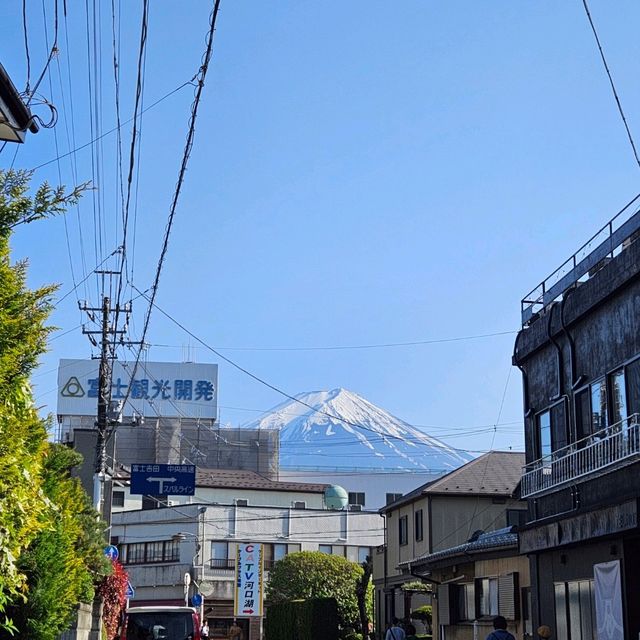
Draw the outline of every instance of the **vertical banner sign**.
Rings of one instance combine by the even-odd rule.
[[[247,543],[241,543],[237,545],[236,564],[236,575],[234,605],[234,617],[262,617],[263,613],[263,548],[261,544]]]
[[[616,560],[594,565],[595,598],[597,629],[597,636],[599,640],[625,640],[624,629],[621,586],[620,561]]]

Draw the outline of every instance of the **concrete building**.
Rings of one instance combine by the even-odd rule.
[[[522,523],[525,505],[519,501],[517,494],[524,454],[511,452],[489,452],[437,480],[421,486],[381,509],[380,513],[385,519],[385,543],[374,552],[374,574],[376,627],[382,630],[393,617],[408,618],[402,585],[413,579],[411,560],[467,542],[474,532],[501,528]]]
[[[638,518],[640,441],[640,243],[636,242],[640,229],[638,199],[622,211],[522,301],[522,328],[515,341],[514,364],[522,370],[525,420],[526,465],[522,479],[522,494],[528,503],[528,525],[520,534],[520,551],[530,557],[533,627],[544,624],[556,629],[554,637],[581,640],[595,638],[637,638],[640,633],[640,608],[634,605],[640,584],[640,563]]]
[[[112,541],[117,545],[135,591],[134,604],[184,604],[186,573],[197,584],[205,599],[203,611],[214,637],[225,637],[233,618],[235,552],[237,543],[260,543],[264,545],[265,573],[267,579],[274,562],[290,553],[311,550],[340,555],[360,563],[383,541],[382,520],[377,512],[326,509],[323,503],[325,485],[270,481],[248,472],[220,471],[198,472],[196,495],[191,498],[180,497],[177,503],[164,508],[144,509],[137,497],[124,497],[125,506],[138,506],[133,510],[114,510],[112,521]],[[256,640],[260,635],[259,620],[241,618],[246,640]],[[192,597],[196,589],[191,585],[187,597]]]

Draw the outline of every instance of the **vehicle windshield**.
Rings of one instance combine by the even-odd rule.
[[[194,636],[193,618],[189,612],[177,612],[149,612],[141,613],[133,612],[128,614],[126,640],[191,640]]]

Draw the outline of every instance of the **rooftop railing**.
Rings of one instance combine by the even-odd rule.
[[[624,243],[640,230],[640,193],[620,211],[575,253],[521,300],[521,311],[522,327],[527,326],[540,311],[562,296],[562,294],[582,280],[586,280],[605,264],[608,258],[612,258],[624,248]]]
[[[558,489],[581,478],[602,473],[615,467],[628,465],[640,458],[640,414],[636,413],[612,425],[570,445],[556,451],[525,466],[521,481],[521,494],[523,498]]]

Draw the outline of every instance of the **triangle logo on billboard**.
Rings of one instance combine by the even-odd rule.
[[[85,392],[77,377],[71,376],[60,392],[61,396],[66,397],[83,397],[85,394]]]

